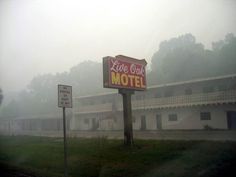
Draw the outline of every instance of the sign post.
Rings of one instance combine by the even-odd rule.
[[[64,144],[64,176],[67,177],[68,177],[67,164],[67,146],[66,131],[66,122],[65,111],[65,107],[63,107],[63,130]]]
[[[119,55],[115,57],[104,57],[103,60],[103,84],[105,88],[115,88],[119,89],[119,94],[121,94],[123,98],[123,105],[124,127],[124,145],[131,146],[133,145],[133,139],[132,116],[132,112],[131,95],[134,94],[134,90],[141,91],[147,90],[146,89],[146,74],[145,67],[147,63],[144,59],[140,60],[125,56],[121,55]]]
[[[131,95],[134,94],[134,91],[130,90],[123,89],[119,89],[119,94],[121,94],[123,98],[123,108],[124,126],[124,145],[131,146],[133,145],[133,135],[132,118],[132,110],[131,99]]]
[[[58,107],[62,107],[63,111],[63,128],[64,146],[64,176],[67,177],[68,177],[67,164],[67,147],[66,130],[66,117],[65,108],[72,108],[72,88],[71,86],[63,85],[58,85]]]

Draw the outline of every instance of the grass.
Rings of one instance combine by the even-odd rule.
[[[192,141],[179,141],[135,140],[135,146],[131,148],[124,147],[121,140],[108,140],[104,137],[85,139],[72,138],[68,139],[68,169],[70,177],[146,177],[155,176],[166,177],[199,176],[206,177],[210,176],[214,177],[221,176],[233,176],[234,168],[236,164],[236,142]],[[39,176],[43,176],[58,177],[63,176],[63,138],[57,138],[36,137],[22,136],[0,136],[0,163],[3,167],[27,172]]]

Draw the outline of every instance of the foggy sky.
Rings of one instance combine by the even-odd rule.
[[[17,91],[25,88],[32,78],[40,74],[62,72],[67,71],[73,66],[85,60],[102,61],[102,57],[110,55],[113,56],[122,54],[141,59],[145,58],[149,63],[153,54],[157,51],[160,42],[187,33],[191,33],[196,37],[197,41],[203,43],[207,49],[211,47],[211,42],[223,39],[226,34],[230,32],[236,34],[236,1],[232,0],[141,0],[98,0],[71,1],[69,0],[62,1],[58,0],[0,0],[0,86],[5,92],[10,91]]]

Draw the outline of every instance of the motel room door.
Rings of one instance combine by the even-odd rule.
[[[140,130],[146,130],[146,118],[143,114],[141,117],[141,126]]]
[[[99,124],[97,119],[95,118],[93,118],[92,121],[92,126],[91,130],[97,130],[99,128]]]
[[[158,114],[156,116],[156,126],[158,130],[162,130],[162,123],[161,116],[162,115]]]
[[[228,111],[227,113],[227,117],[228,129],[236,129],[236,111]]]

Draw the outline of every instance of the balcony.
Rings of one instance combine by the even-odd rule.
[[[111,103],[107,103],[105,104],[99,104],[91,105],[81,106],[74,109],[74,112],[77,113],[81,114],[86,113],[95,113],[104,112],[108,112],[112,111],[112,105]]]
[[[236,103],[236,90],[228,90],[230,91],[226,91],[207,93],[202,93],[189,95],[173,96],[171,97],[155,98],[139,100],[132,100],[132,106],[133,110],[146,109],[150,109],[159,108],[157,109],[166,108],[192,106],[202,105],[223,104]],[[77,108],[74,109],[76,114],[77,113],[81,114],[86,113],[94,113],[105,112],[118,111],[122,111],[123,107],[122,102],[118,102],[113,105],[112,104],[112,103],[101,104],[81,106]]]
[[[148,99],[137,101],[133,101],[132,103],[133,109],[137,109],[154,108],[168,108],[173,107],[192,106],[201,105],[220,104],[235,103],[236,101],[236,90],[228,90],[230,91],[226,91],[207,93],[202,93],[189,95],[173,96],[174,97],[156,98]]]

